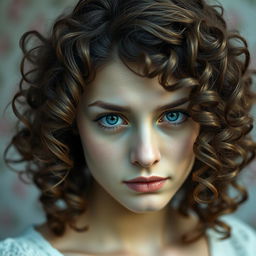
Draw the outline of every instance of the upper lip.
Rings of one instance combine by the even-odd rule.
[[[148,182],[159,181],[164,180],[169,178],[164,177],[154,176],[149,177],[145,177],[141,176],[142,177],[138,177],[127,181],[123,181],[127,183],[143,182]]]

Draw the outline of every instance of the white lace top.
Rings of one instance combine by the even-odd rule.
[[[246,224],[233,217],[224,217],[223,220],[227,222],[232,228],[232,234],[231,238],[224,240],[218,240],[219,235],[215,232],[211,230],[207,232],[209,243],[211,256],[256,256],[256,234],[255,230],[251,228]],[[0,256],[62,256],[64,255],[51,246],[51,245],[43,236],[32,227],[30,227],[20,236],[15,238],[8,238],[0,242]]]

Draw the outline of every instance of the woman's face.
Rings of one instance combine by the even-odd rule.
[[[95,80],[87,88],[83,96],[78,109],[77,123],[84,151],[85,158],[90,172],[96,181],[109,195],[123,206],[133,212],[140,213],[160,210],[167,205],[184,182],[191,170],[195,159],[193,151],[193,145],[199,132],[199,125],[192,120],[187,114],[188,101],[185,101],[189,95],[190,89],[180,89],[173,92],[166,91],[158,82],[157,78],[152,79],[140,77],[132,72],[119,60],[114,60],[98,72]],[[156,176],[166,179],[161,181],[148,183],[124,183],[138,177],[151,177]],[[178,102],[182,103],[175,107]]]

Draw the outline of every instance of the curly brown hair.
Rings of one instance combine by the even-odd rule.
[[[247,192],[242,186],[238,185],[237,178],[241,170],[255,157],[256,145],[249,135],[253,127],[253,120],[249,113],[256,95],[252,91],[252,72],[248,68],[250,57],[245,39],[236,32],[228,31],[223,16],[222,6],[212,6],[201,0],[80,0],[70,13],[58,17],[47,37],[36,31],[30,31],[21,36],[20,45],[24,55],[21,64],[22,77],[19,90],[12,100],[13,110],[18,119],[17,133],[13,137],[5,152],[6,163],[25,162],[26,167],[23,173],[27,174],[40,190],[40,200],[45,211],[49,228],[57,235],[63,235],[67,225],[77,230],[81,230],[76,225],[76,218],[86,211],[88,203],[86,197],[86,193],[90,184],[84,170],[86,166],[79,135],[76,126],[76,113],[78,104],[86,86],[93,81],[99,68],[111,60],[115,50],[124,64],[137,63],[143,67],[143,74],[137,74],[150,78],[158,76],[160,84],[167,90],[174,90],[184,87],[192,87],[189,107],[191,118],[200,124],[200,131],[193,148],[196,160],[190,175],[179,191],[181,195],[178,208],[181,213],[187,215],[192,211],[199,217],[200,223],[198,227],[197,237],[204,235],[207,228],[213,228],[223,234],[223,238],[230,236],[231,228],[218,218],[222,215],[234,212],[241,203],[247,199]],[[16,160],[6,157],[12,145],[22,158]],[[231,196],[229,190],[232,186],[237,191],[236,196]],[[170,83],[171,77],[175,77],[175,83]]]

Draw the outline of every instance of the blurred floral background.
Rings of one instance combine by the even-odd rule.
[[[21,58],[21,53],[18,42],[22,34],[28,30],[35,29],[44,33],[56,17],[64,11],[68,10],[77,2],[70,0],[1,0],[0,3],[0,139],[0,152],[1,156],[0,161],[0,239],[9,236],[17,234],[28,225],[42,222],[44,218],[40,205],[37,200],[38,193],[35,187],[30,184],[25,184],[20,181],[15,173],[9,169],[5,165],[2,157],[4,149],[9,141],[14,130],[15,119],[10,107],[6,108],[12,97],[17,90],[20,77],[19,70],[19,66]],[[256,0],[220,0],[219,2],[224,6],[226,19],[230,28],[239,30],[243,36],[247,37],[252,56],[251,66],[256,68],[256,37],[255,24]],[[256,201],[255,197],[256,193],[256,160],[252,164],[245,169],[241,178],[241,183],[248,187],[250,199],[235,214],[255,228],[256,228]],[[255,128],[253,132],[255,140],[256,138]],[[255,108],[252,113],[256,116]]]

